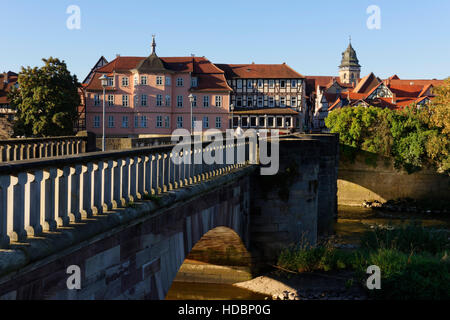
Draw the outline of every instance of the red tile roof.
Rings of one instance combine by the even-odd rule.
[[[228,85],[224,76],[224,71],[220,69],[204,57],[159,57],[167,70],[182,73],[192,73],[192,75],[198,77],[198,87],[192,89],[192,91],[230,91],[232,90]],[[121,73],[127,73],[136,68],[140,62],[147,57],[125,57],[119,56],[106,65],[96,70],[96,74],[92,78],[87,87],[90,90],[102,90],[100,82],[98,79],[102,73],[108,73],[116,72]],[[112,90],[115,88],[110,88],[106,90]]]
[[[0,73],[0,104],[8,104],[9,102],[7,96],[8,94],[11,90],[13,86],[17,83],[18,79],[18,74],[10,71],[5,73]]]
[[[284,64],[215,64],[224,71],[227,79],[240,78],[263,79],[282,79],[284,78],[289,79],[304,78],[304,76],[300,74],[287,65],[288,64],[282,63]]]

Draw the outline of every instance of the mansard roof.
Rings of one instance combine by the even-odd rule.
[[[204,57],[156,57],[152,57],[153,54],[148,57],[126,57],[119,56],[106,65],[96,70],[96,74],[91,80],[87,86],[87,90],[103,90],[98,79],[102,74],[112,75],[114,72],[119,73],[131,73],[134,71],[141,73],[190,73],[198,78],[198,86],[191,91],[229,91],[233,90],[227,84],[224,74],[224,71],[220,69]]]
[[[227,79],[234,79],[238,78],[249,79],[300,79],[305,77],[300,74],[290,67],[285,63],[281,64],[257,64],[253,63],[251,64],[216,64],[219,68],[223,70]]]

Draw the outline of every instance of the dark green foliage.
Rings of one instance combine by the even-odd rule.
[[[17,136],[60,136],[73,134],[73,125],[77,119],[78,115],[77,109],[80,104],[80,98],[77,90],[79,85],[76,76],[70,74],[65,63],[57,59],[51,57],[43,60],[45,64],[42,68],[22,68],[18,80],[20,86],[19,89],[12,90],[9,97],[11,102],[11,106],[17,110],[14,128],[14,134]]]
[[[360,249],[351,251],[335,248],[328,245],[320,245],[316,246],[302,245],[283,250],[279,256],[278,266],[296,272],[330,271],[331,270],[350,269],[355,271],[360,281],[364,284],[368,276],[366,272],[368,266],[373,265],[380,267],[381,273],[381,290],[368,290],[369,295],[377,299],[394,299],[398,300],[411,299],[439,299],[446,300],[450,299],[450,259],[448,255],[450,244],[447,232],[420,227],[420,225],[409,225],[404,227],[389,229],[378,229],[368,232],[363,236]]]
[[[392,157],[397,168],[403,167],[409,173],[416,171],[430,163],[442,172],[449,171],[445,165],[446,157],[442,156],[448,154],[448,135],[428,121],[426,115],[429,111],[428,107],[419,108],[409,107],[401,111],[377,108],[372,106],[368,107],[359,106],[357,107],[347,107],[331,112],[325,120],[326,125],[333,133],[339,133],[341,143],[359,150],[363,150],[388,157]],[[377,162],[375,158],[366,158],[366,162],[371,165]],[[355,156],[350,154],[350,159]],[[343,151],[349,153],[349,149]],[[433,144],[428,143],[433,140]]]

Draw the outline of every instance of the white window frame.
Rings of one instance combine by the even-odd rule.
[[[236,85],[237,89],[242,89],[242,79],[237,79],[236,81]]]
[[[206,96],[203,96],[203,107],[209,107],[209,102],[210,100],[208,95],[204,95]]]
[[[196,77],[192,77],[191,80],[191,87],[197,87],[198,85],[198,78]]]
[[[128,87],[129,85],[129,78],[127,76],[123,76],[122,79],[122,87]]]
[[[148,126],[148,121],[147,116],[143,115],[140,117],[141,127],[142,128],[147,128]]]
[[[264,84],[264,81],[262,79],[258,79],[258,84],[257,82],[258,88],[263,88]]]
[[[156,97],[156,106],[162,106],[163,104],[163,96],[161,94],[157,94]]]
[[[124,107],[128,107],[129,105],[129,96],[127,95],[122,95],[122,106]]]
[[[296,96],[292,96],[291,99],[291,107],[297,107],[297,98]]]
[[[108,98],[107,105],[110,106],[114,106],[114,95],[110,94],[109,93]]]
[[[111,87],[114,86],[114,77],[107,77],[107,86]]]
[[[157,115],[159,116],[156,116],[156,127],[158,128],[162,128],[163,126],[163,119],[161,115]]]
[[[179,87],[183,87],[184,85],[184,83],[183,78],[179,77],[180,78],[177,78],[176,86]]]
[[[143,85],[147,85],[147,76],[142,75],[140,79],[140,84]]]
[[[291,88],[297,88],[298,83],[297,80],[291,80]]]
[[[142,94],[141,97],[141,106],[148,106],[148,96],[146,94]]]
[[[268,99],[268,106],[270,107],[274,107],[275,105],[275,100],[273,96],[269,96]]]
[[[250,116],[249,119],[250,117],[249,121],[250,119],[249,124],[251,128],[253,128],[257,127],[258,123],[257,124],[258,120],[258,117],[256,116]],[[252,119],[254,119],[255,125],[252,125]]]
[[[221,107],[222,105],[222,96],[218,95],[216,95],[215,98],[215,103],[216,107]]]
[[[100,95],[98,94],[94,94],[94,99],[93,97],[94,102],[94,106],[99,106],[101,104],[100,101]]]
[[[208,116],[204,116],[203,119],[202,124],[203,122],[203,128],[209,128],[209,118]]]
[[[216,117],[215,120],[215,127],[217,128],[221,128],[221,117]]]
[[[170,116],[165,116],[164,119],[164,127],[166,128],[170,128]]]
[[[162,86],[163,84],[163,76],[156,76],[156,85],[158,86]]]
[[[183,107],[183,97],[182,95],[178,95],[177,98],[177,107],[179,108]]]
[[[274,88],[275,86],[275,80],[271,79],[269,81],[269,88]]]
[[[253,87],[253,80],[247,80],[247,87],[248,89],[252,89]]]
[[[280,81],[280,88],[286,88],[287,86],[286,80],[282,79]]]
[[[171,84],[171,77],[167,76],[165,76],[165,84],[166,86],[170,86]]]
[[[258,96],[257,99],[257,106],[260,107],[260,108],[264,106],[264,97],[262,96]]]
[[[177,116],[177,125],[176,123],[177,128],[183,128],[183,117],[181,116]]]

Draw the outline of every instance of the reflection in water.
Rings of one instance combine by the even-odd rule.
[[[173,283],[166,297],[166,300],[263,300],[267,296],[260,294],[228,284],[202,283],[174,282]]]

